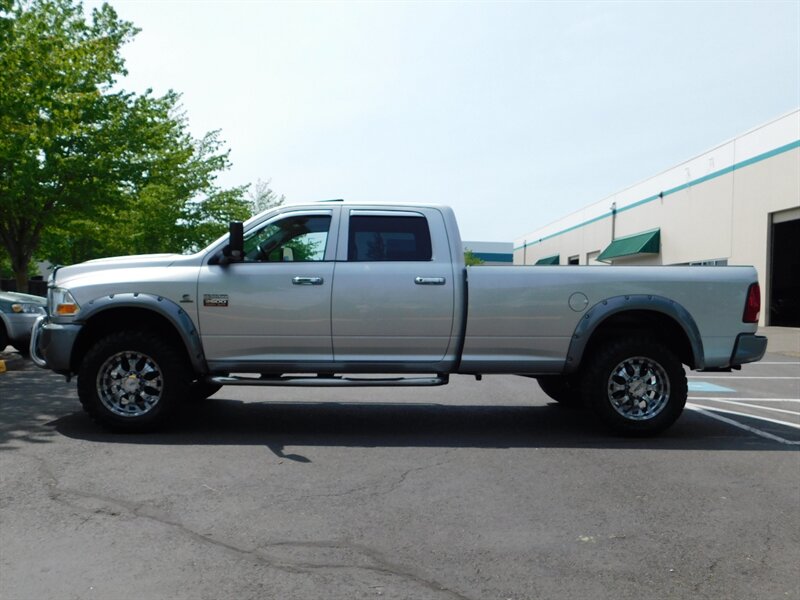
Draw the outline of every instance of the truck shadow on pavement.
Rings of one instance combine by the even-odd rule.
[[[313,446],[350,447],[442,447],[509,448],[574,447],[684,450],[688,449],[796,451],[797,447],[772,442],[687,410],[675,425],[659,437],[641,439],[616,437],[608,433],[590,412],[532,401],[531,405],[470,405],[427,403],[279,401],[259,402],[226,399],[224,390],[216,397],[200,403],[187,403],[175,421],[162,431],[148,434],[117,434],[107,432],[81,411],[73,383],[67,383],[60,377],[32,368],[4,374],[0,383],[0,451],[13,450],[23,445],[49,443],[61,437],[101,443],[181,445],[263,445],[280,457],[301,462],[308,460],[298,455],[285,454],[284,447]]]
[[[564,408],[556,404],[532,406],[467,406],[432,404],[339,403],[259,403],[220,399],[213,399],[196,405],[180,416],[164,431],[146,434],[118,434],[106,432],[82,413],[75,413],[58,419],[51,424],[60,435],[86,441],[109,443],[176,445],[263,445],[279,457],[302,462],[309,462],[303,456],[284,453],[284,448],[309,446],[352,447],[382,447],[505,448],[580,447],[676,450],[697,449],[722,450],[790,450],[785,446],[755,437],[687,411],[676,425],[659,437],[642,439],[615,437],[600,424],[590,411]]]

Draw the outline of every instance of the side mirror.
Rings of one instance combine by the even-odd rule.
[[[220,262],[222,264],[229,264],[235,262],[241,262],[244,257],[243,222],[235,222],[230,222],[229,229],[229,242],[222,250],[223,256]]]

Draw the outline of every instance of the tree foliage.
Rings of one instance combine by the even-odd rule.
[[[271,180],[264,181],[259,178],[256,183],[248,191],[247,197],[252,213],[256,214],[275,207],[283,205],[285,201],[285,195],[279,195],[270,188]]]
[[[216,182],[217,174],[231,166],[218,131],[193,139],[177,93],[171,91],[160,97],[148,90],[142,95],[115,89],[117,77],[126,74],[120,48],[138,33],[132,23],[121,20],[107,3],[85,17],[82,5],[71,0],[0,0],[0,244],[7,251],[20,289],[25,287],[25,270],[32,256],[66,264],[104,255],[189,250],[203,245],[222,233],[228,220],[247,218],[250,207],[244,197],[246,186],[223,190]]]
[[[464,254],[465,264],[468,266],[475,266],[484,264],[485,261],[474,254],[472,250],[466,248]]]

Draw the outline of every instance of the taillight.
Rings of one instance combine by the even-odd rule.
[[[760,287],[758,283],[754,283],[749,286],[743,316],[743,322],[750,323],[758,323],[761,306],[760,291]]]

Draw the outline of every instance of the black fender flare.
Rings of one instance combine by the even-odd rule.
[[[573,333],[568,350],[564,372],[571,373],[577,371],[582,361],[586,347],[594,332],[605,320],[614,315],[630,311],[647,311],[660,313],[672,319],[681,327],[689,342],[693,356],[695,369],[702,369],[705,365],[702,338],[696,323],[688,310],[679,303],[668,298],[656,295],[637,294],[611,297],[596,303],[582,316]]]
[[[84,325],[100,314],[112,309],[123,308],[133,308],[149,310],[164,318],[171,323],[179,335],[185,347],[193,369],[197,373],[207,373],[208,369],[197,327],[183,308],[173,301],[162,296],[146,293],[128,293],[110,294],[90,301],[82,306],[80,317],[76,323]]]

